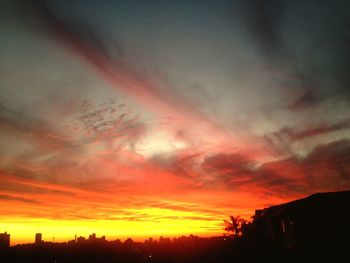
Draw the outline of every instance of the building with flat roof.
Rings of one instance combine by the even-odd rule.
[[[289,248],[300,247],[312,247],[346,245],[350,244],[350,215],[348,207],[350,203],[350,191],[344,191],[340,192],[330,192],[314,194],[305,198],[255,211],[254,222],[246,227],[245,236],[249,239],[258,240],[263,243],[268,244],[274,244],[278,246]]]
[[[36,233],[35,236],[35,244],[41,244],[43,242],[42,239],[42,234],[40,233]]]
[[[10,244],[10,234],[7,234],[7,232],[3,232],[5,233],[0,233],[0,250],[9,248]]]

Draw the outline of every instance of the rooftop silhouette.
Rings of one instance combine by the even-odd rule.
[[[6,232],[2,233],[0,233],[0,250],[9,248],[10,244],[10,234],[9,234]]]

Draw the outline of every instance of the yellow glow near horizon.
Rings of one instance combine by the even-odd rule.
[[[44,241],[49,241],[62,242],[74,239],[75,235],[88,237],[89,234],[96,233],[98,237],[105,235],[108,240],[113,240],[119,238],[122,240],[130,237],[137,241],[141,241],[149,237],[158,238],[162,236],[174,237],[184,235],[194,234],[202,236],[219,235],[223,233],[221,220],[213,220],[209,217],[206,219],[205,215],[191,212],[175,211],[169,209],[151,208],[143,209],[129,209],[130,214],[137,215],[138,219],[123,219],[124,215],[119,215],[107,220],[57,220],[34,218],[9,218],[0,220],[1,230],[6,231],[11,235],[11,245],[33,242],[35,233],[42,233]]]

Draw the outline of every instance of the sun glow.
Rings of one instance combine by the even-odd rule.
[[[222,221],[213,219],[208,216],[193,212],[189,212],[177,211],[169,209],[153,208],[147,208],[143,209],[129,209],[125,215],[117,215],[105,220],[57,220],[37,218],[9,218],[0,220],[0,224],[4,230],[11,234],[11,245],[23,243],[33,243],[35,233],[43,233],[43,240],[50,242],[54,241],[57,242],[62,242],[74,239],[75,234],[79,236],[87,236],[93,232],[100,236],[105,235],[108,240],[113,240],[118,238],[122,240],[131,237],[135,240],[141,241],[149,237],[157,238],[161,236],[173,237],[183,235],[188,235],[194,233],[203,236],[222,234]]]
[[[174,138],[174,134],[168,131],[154,131],[153,133],[148,135],[141,141],[136,145],[136,151],[142,155],[146,157],[158,154],[170,153],[174,151],[183,149],[187,147],[187,145],[184,141]]]

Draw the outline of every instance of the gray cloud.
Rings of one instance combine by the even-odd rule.
[[[36,200],[25,198],[13,196],[8,195],[0,194],[0,200],[9,201],[21,202],[26,203],[35,204],[39,204],[41,203]]]
[[[235,155],[221,154],[212,156],[204,160],[202,167],[206,173],[215,174],[215,179],[207,183],[214,184],[221,182],[231,189],[254,189],[256,194],[269,195],[291,196],[296,195],[306,195],[316,191],[322,191],[343,190],[350,187],[350,153],[350,144],[349,140],[341,140],[331,143],[317,146],[304,158],[300,159],[293,157],[272,162],[268,162],[258,166],[254,167],[249,159],[241,155],[233,154]]]

